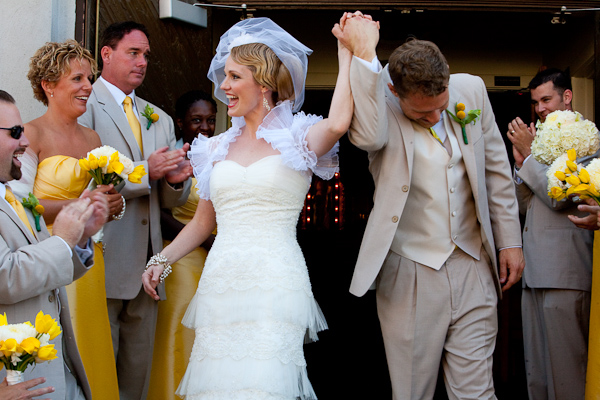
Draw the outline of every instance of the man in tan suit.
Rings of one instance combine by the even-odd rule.
[[[53,341],[58,359],[31,367],[26,372],[26,378],[45,377],[47,383],[55,390],[49,397],[56,400],[91,399],[91,392],[74,338],[66,292],[63,287],[80,277],[93,265],[93,248],[89,239],[91,235],[97,232],[107,219],[108,205],[104,195],[94,196],[92,205],[86,193],[81,200],[65,206],[55,219],[52,237],[48,232],[42,219],[40,223],[42,230],[36,231],[33,214],[16,202],[7,181],[21,178],[19,158],[30,144],[23,134],[22,120],[10,94],[0,90],[0,314],[5,314],[10,323],[34,322],[38,312],[49,314],[59,322],[63,333]]]
[[[524,268],[517,205],[504,143],[496,125],[484,84],[480,78],[464,74],[450,76],[447,62],[437,47],[431,42],[412,40],[397,48],[390,57],[388,66],[383,71],[376,57],[376,46],[379,38],[378,23],[358,12],[344,15],[333,32],[354,55],[351,68],[351,86],[356,105],[349,139],[358,147],[367,151],[375,184],[374,204],[363,239],[350,289],[353,294],[361,297],[370,287],[376,287],[378,310],[395,399],[432,399],[441,361],[449,398],[493,399],[492,358],[497,330],[497,297],[518,281]],[[467,125],[464,132],[445,110],[454,112],[456,103],[463,103],[468,110],[481,109],[481,117],[476,123]],[[499,249],[499,264],[495,259]]]
[[[191,167],[184,165],[184,158],[189,145],[175,151],[176,141],[173,120],[156,106],[135,95],[135,90],[144,80],[150,48],[147,30],[143,25],[129,21],[111,25],[105,30],[101,40],[102,72],[87,103],[87,112],[78,119],[81,124],[95,130],[99,135],[104,145],[112,146],[133,160],[135,165],[143,165],[148,173],[139,184],[127,183],[120,193],[127,199],[126,211],[122,219],[109,224],[104,231],[107,303],[117,366],[120,396],[124,400],[145,400],[150,377],[157,310],[157,302],[143,292],[141,277],[150,256],[163,250],[160,223],[160,208],[171,208],[186,202],[190,188]],[[159,119],[148,126],[148,119],[141,115],[147,105],[153,108]]]
[[[592,276],[592,260],[594,233],[586,223],[592,219],[591,229],[597,229],[595,214],[590,217],[569,199],[558,202],[547,196],[547,167],[531,157],[531,145],[535,135],[533,122],[529,127],[518,117],[510,123],[507,135],[513,144],[513,152],[515,159],[515,184],[521,213],[526,215],[523,237],[523,248],[527,266],[523,278],[522,311],[525,362],[529,399],[584,399],[585,391]],[[568,74],[560,70],[552,68],[540,72],[531,80],[529,87],[534,108],[541,121],[550,113],[557,110],[572,110],[571,80]],[[587,157],[577,162],[589,162],[592,157]]]

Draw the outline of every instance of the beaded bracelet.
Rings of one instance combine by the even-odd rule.
[[[156,265],[162,265],[164,269],[159,278],[160,283],[164,282],[165,278],[172,272],[172,268],[168,261],[166,257],[159,252],[151,257],[146,266],[145,271],[151,266]]]
[[[114,221],[120,220],[123,218],[126,208],[126,202],[124,196],[121,196],[122,200],[122,208],[121,212],[117,215],[116,216],[114,215],[112,216],[112,220],[116,220]]]

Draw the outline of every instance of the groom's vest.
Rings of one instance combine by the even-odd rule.
[[[444,113],[446,131],[452,148],[452,157],[429,131],[416,123],[412,123],[415,131],[414,140],[414,155],[410,191],[392,244],[391,250],[411,260],[439,270],[457,246],[475,259],[479,259],[482,245],[481,235],[471,188],[459,145],[445,114]]]

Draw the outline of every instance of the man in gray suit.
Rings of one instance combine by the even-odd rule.
[[[547,166],[540,163],[531,156],[531,144],[535,135],[535,128],[533,123],[528,127],[519,117],[510,123],[507,135],[513,144],[513,152],[515,159],[515,181],[520,212],[526,216],[523,237],[524,254],[527,265],[523,277],[522,310],[524,348],[529,398],[533,400],[546,399],[583,399],[585,389],[592,273],[593,231],[576,227],[570,220],[579,221],[581,227],[586,220],[587,213],[577,210],[577,205],[568,199],[557,202],[547,195]],[[571,110],[572,93],[570,77],[563,71],[556,69],[547,69],[538,73],[529,84],[532,103],[542,123],[548,114],[557,110]]]
[[[355,105],[354,115],[349,134],[354,145],[368,152],[370,167],[375,183],[374,203],[362,242],[350,289],[351,293],[361,297],[371,286],[377,289],[377,306],[391,379],[394,399],[432,399],[441,362],[447,391],[450,398],[493,399],[492,359],[497,331],[497,297],[518,281],[524,267],[516,198],[505,147],[495,122],[485,86],[480,78],[464,74],[451,75],[445,58],[434,43],[418,40],[408,41],[393,52],[386,68],[382,69],[376,57],[376,46],[379,38],[378,24],[358,12],[344,15],[333,33],[353,54],[350,79]],[[456,103],[463,103],[468,110],[481,109],[481,119],[463,127],[445,111],[456,112]]]
[[[38,311],[50,315],[59,322],[63,333],[53,341],[59,359],[30,367],[26,373],[26,378],[45,377],[47,383],[55,390],[49,398],[59,400],[84,399],[91,400],[91,392],[74,338],[66,293],[63,287],[84,274],[93,264],[93,249],[88,238],[97,232],[107,219],[108,205],[105,196],[99,194],[90,200],[86,191],[81,200],[65,206],[57,216],[53,226],[53,235],[50,237],[42,218],[39,232],[36,228],[33,215],[17,203],[7,182],[21,177],[19,158],[30,144],[23,134],[21,117],[12,97],[0,89],[0,314],[6,314],[9,323],[34,322]]]
[[[160,109],[135,95],[135,89],[141,85],[145,76],[150,48],[147,30],[143,25],[129,21],[111,25],[104,31],[100,45],[102,72],[87,103],[87,112],[78,119],[80,123],[95,130],[99,135],[104,145],[112,146],[133,160],[135,165],[143,164],[148,174],[139,185],[127,182],[121,193],[127,201],[126,211],[122,219],[109,224],[104,231],[107,305],[110,319],[121,399],[132,400],[145,400],[150,377],[157,310],[157,302],[143,292],[141,279],[146,263],[150,256],[163,250],[160,223],[160,209],[173,207],[184,203],[189,195],[191,168],[185,159],[189,144],[182,149],[175,149],[174,125],[172,119]],[[151,120],[142,115],[146,107],[153,108],[158,120]]]

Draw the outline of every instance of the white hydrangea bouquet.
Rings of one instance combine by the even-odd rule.
[[[58,358],[56,349],[49,342],[54,339],[61,333],[61,329],[57,322],[51,316],[40,311],[36,317],[35,326],[28,321],[23,323],[13,324],[8,324],[6,314],[0,314],[0,369],[4,366],[7,370],[7,381],[9,385],[13,385],[22,382],[24,378],[23,374],[29,365],[33,365]]]
[[[141,179],[146,173],[143,165],[134,166],[133,161],[115,149],[109,146],[101,146],[87,153],[87,157],[79,160],[79,164],[81,168],[91,174],[95,185],[107,185],[112,183],[115,188],[123,182],[127,180],[133,183],[141,183]]]
[[[575,149],[569,149],[567,153],[560,156],[554,161],[547,171],[548,185],[548,196],[559,201],[574,195],[582,199],[586,199],[590,198],[594,200],[600,205],[600,159],[595,158],[585,167],[581,164],[576,163],[577,154]]]
[[[597,152],[600,147],[600,139],[596,125],[592,122],[584,119],[580,113],[567,110],[557,110],[547,115],[546,119],[543,123],[539,121],[536,125],[536,134],[531,147],[531,152],[537,161],[543,164],[548,165],[552,164],[557,158],[563,155],[570,149],[574,149],[578,157],[583,157],[591,155]]]

